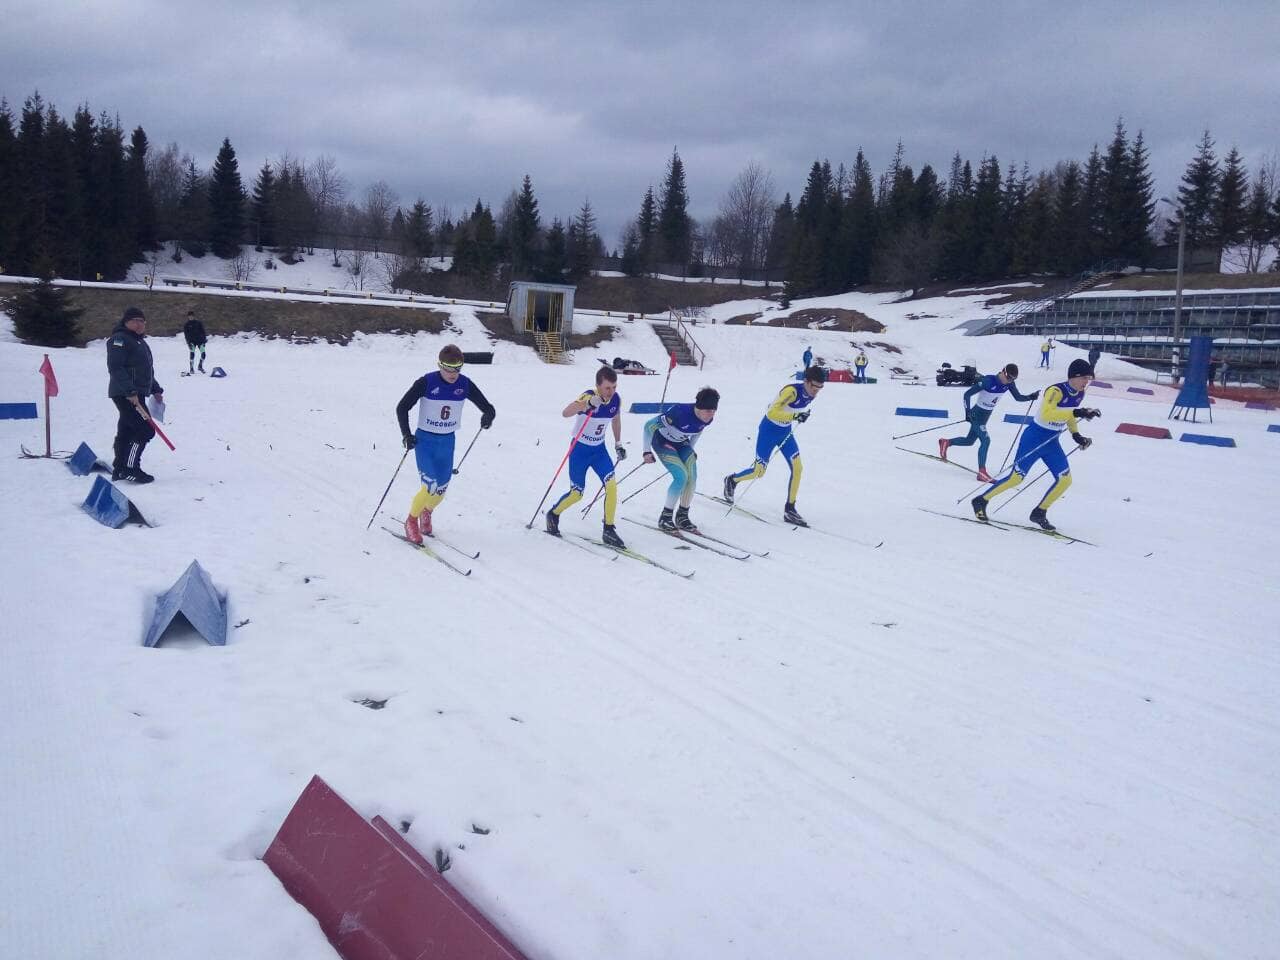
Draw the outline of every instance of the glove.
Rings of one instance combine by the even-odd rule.
[[[1101,416],[1101,412],[1099,410],[1092,408],[1080,408],[1076,413],[1077,418],[1082,418],[1086,420],[1091,420]]]
[[[615,453],[617,462],[621,462],[627,458],[627,451],[621,443],[615,445]]]
[[[1028,399],[1032,401],[1037,400],[1040,395],[1040,391],[1038,390],[1030,394]]]
[[[795,416],[795,420],[802,423],[807,421],[809,417],[811,411],[805,410],[799,413]]]
[[[1077,432],[1076,432],[1071,435],[1081,449],[1087,449],[1092,443],[1091,439]]]
[[[593,393],[586,397],[584,401],[587,405],[587,409],[594,409],[598,407],[603,403],[599,395]]]
[[[496,411],[492,410],[483,414],[480,421],[480,425],[482,429],[489,429],[492,425],[496,416]]]
[[[416,436],[412,434],[405,434],[402,438],[403,447],[407,450],[413,450],[416,446]]]

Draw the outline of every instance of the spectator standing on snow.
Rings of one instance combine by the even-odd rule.
[[[196,372],[196,353],[198,349],[200,355],[198,371],[203,373],[207,340],[207,333],[201,321],[196,318],[193,311],[188,311],[186,321],[183,328],[183,333],[189,352],[189,374]]]
[[[867,383],[866,372],[869,361],[864,351],[861,348],[854,362],[856,375],[855,382],[863,383]]]
[[[1039,366],[1045,368],[1050,368],[1050,353],[1054,346],[1052,338],[1047,338],[1041,345],[1041,361]]]
[[[1225,389],[1227,385],[1229,366],[1228,362],[1224,359],[1221,364],[1220,371],[1220,386]]]
[[[812,349],[811,346],[806,348],[802,357],[802,369],[806,370],[811,366],[813,357]]]
[[[149,395],[163,401],[163,389],[154,379],[152,354],[146,342],[146,318],[141,308],[128,307],[107,341],[107,365],[110,379],[108,393],[116,408],[119,416],[114,446],[112,481],[124,479],[137,483],[150,483],[155,478],[142,470],[141,458],[147,444],[156,434],[145,404]]]
[[[1088,361],[1090,365],[1094,370],[1096,376],[1097,365],[1101,355],[1101,349],[1095,344],[1090,350],[1088,354]]]

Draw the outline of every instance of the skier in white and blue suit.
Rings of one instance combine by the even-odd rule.
[[[573,436],[577,438],[568,458],[570,489],[546,512],[546,532],[559,537],[559,519],[567,509],[582,499],[588,470],[594,470],[604,487],[604,514],[602,540],[609,546],[621,549],[626,545],[615,529],[617,494],[614,463],[607,450],[607,433],[612,430],[615,454],[620,463],[628,453],[621,443],[621,398],[617,391],[617,373],[607,365],[598,370],[595,379],[595,389],[585,391],[563,409],[562,417],[574,417]]]
[[[970,446],[976,441],[979,445],[977,479],[983,482],[993,482],[986,469],[986,458],[990,444],[987,423],[1001,396],[1008,391],[1018,402],[1029,402],[1039,397],[1039,390],[1025,396],[1019,392],[1015,382],[1019,372],[1017,364],[1009,363],[998,374],[986,375],[966,391],[963,398],[966,420],[970,423],[969,432],[965,437],[939,439],[939,456],[946,461],[949,446]]]
[[[669,487],[665,506],[659,518],[659,528],[667,532],[682,530],[697,531],[689,515],[689,507],[696,488],[697,458],[694,447],[701,433],[714,419],[719,403],[719,393],[711,387],[705,387],[697,393],[694,403],[677,404],[647,422],[644,429],[644,459],[647,464],[659,458],[673,478]]]

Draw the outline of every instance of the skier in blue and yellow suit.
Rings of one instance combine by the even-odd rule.
[[[737,484],[746,480],[752,480],[763,476],[773,452],[779,449],[787,461],[791,473],[784,513],[784,521],[801,526],[808,526],[795,508],[802,472],[798,444],[792,432],[792,422],[806,422],[810,412],[807,408],[826,384],[826,372],[824,368],[812,366],[805,371],[803,384],[788,384],[781,389],[761,420],[757,435],[755,460],[751,466],[724,478],[724,499],[732,504]]]
[[[1076,359],[1070,364],[1067,380],[1050,386],[1043,391],[1039,408],[1032,421],[1023,432],[1010,473],[996,479],[991,487],[971,501],[975,516],[981,521],[987,521],[986,508],[991,499],[1020,485],[1037,460],[1042,460],[1054,476],[1054,482],[1039,503],[1031,512],[1030,519],[1045,530],[1055,530],[1047,518],[1047,509],[1065,492],[1072,482],[1067,457],[1060,446],[1060,434],[1068,430],[1080,449],[1087,449],[1092,443],[1091,439],[1079,433],[1077,418],[1089,420],[1101,415],[1096,409],[1080,407],[1088,383],[1093,377],[1092,368],[1085,359]]]

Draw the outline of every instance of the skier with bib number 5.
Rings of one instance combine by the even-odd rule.
[[[443,500],[452,474],[456,432],[460,425],[464,403],[469,400],[481,410],[480,428],[490,429],[497,412],[476,385],[461,373],[465,358],[459,347],[451,343],[440,350],[437,370],[416,379],[397,405],[396,413],[404,447],[414,451],[422,486],[414,497],[405,524],[405,536],[410,542],[421,545],[424,537],[432,534],[432,512]],[[407,414],[416,404],[418,408],[417,430],[410,433]]]

